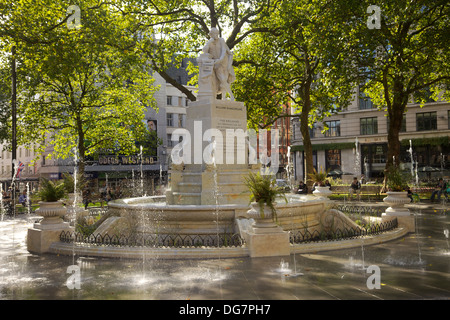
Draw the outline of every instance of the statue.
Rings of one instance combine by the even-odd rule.
[[[199,65],[199,98],[206,97],[216,97],[220,92],[222,95],[222,99],[226,98],[227,92],[229,95],[231,100],[234,101],[234,96],[231,90],[231,83],[236,79],[232,65],[233,57],[233,53],[228,47],[223,38],[219,38],[219,29],[212,27],[209,34],[211,38],[203,48],[203,52],[198,59]]]

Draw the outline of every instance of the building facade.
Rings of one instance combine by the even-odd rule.
[[[154,73],[155,85],[161,87],[154,95],[158,109],[148,108],[145,113],[145,125],[150,130],[156,130],[158,137],[162,143],[158,146],[155,155],[134,155],[130,156],[102,155],[95,159],[86,159],[85,174],[92,190],[97,191],[107,186],[114,190],[119,189],[125,183],[137,190],[142,179],[145,190],[139,190],[137,194],[151,194],[155,192],[156,186],[167,181],[167,175],[170,153],[174,144],[171,140],[171,134],[177,128],[184,127],[186,119],[186,110],[189,100],[179,90],[164,80],[159,74]],[[32,187],[36,188],[40,177],[44,177],[52,180],[61,179],[65,172],[73,173],[75,168],[74,159],[55,159],[50,156],[53,152],[53,145],[46,145],[45,151],[37,161],[33,162],[37,155],[32,151],[19,146],[17,152],[18,161],[26,164],[17,180],[20,184],[19,189],[24,188],[26,182],[32,182]],[[11,153],[4,150],[1,155],[0,162],[0,179],[4,190],[10,186],[12,178],[12,166]],[[186,70],[187,62],[183,61],[182,66],[169,68],[168,73],[183,85],[187,85],[189,78]],[[195,87],[188,86],[189,89],[195,90]],[[0,144],[0,151],[4,146]]]
[[[356,93],[352,102],[345,111],[340,112],[327,118],[321,123],[316,123],[310,131],[313,148],[313,157],[314,167],[327,171],[339,170],[348,174],[343,176],[360,176],[364,174],[367,180],[378,180],[382,179],[386,162],[387,148],[387,134],[389,119],[386,111],[378,110],[368,98],[358,98],[360,93]],[[404,115],[400,136],[402,146],[400,159],[393,159],[399,161],[402,169],[409,171],[413,168],[414,176],[416,168],[421,179],[435,179],[441,176],[448,177],[450,166],[450,103],[446,101],[435,101],[431,100],[422,107],[414,102],[407,104],[407,111]],[[305,180],[304,152],[298,117],[292,120],[292,154],[296,181]],[[324,130],[325,125],[329,130]]]

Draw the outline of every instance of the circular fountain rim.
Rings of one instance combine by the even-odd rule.
[[[144,202],[150,200],[163,200],[167,197],[163,195],[161,196],[150,196],[127,198],[117,199],[109,202],[107,206],[114,208],[123,208],[146,209],[172,210],[181,209],[189,211],[192,210],[214,210],[218,208],[225,209],[245,209],[250,208],[251,203],[245,204],[220,204],[202,205],[194,204],[178,205],[168,204],[164,201],[152,202]],[[276,203],[276,206],[280,208],[299,205],[311,204],[321,204],[326,202],[326,199],[320,198],[313,196],[301,196],[294,194],[290,194],[286,196],[293,201],[284,202],[282,198]]]

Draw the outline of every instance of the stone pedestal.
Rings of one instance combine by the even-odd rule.
[[[40,223],[35,223],[32,228],[28,229],[27,242],[27,248],[29,252],[36,253],[44,253],[49,251],[50,245],[54,242],[58,242],[61,232],[71,230],[69,223],[63,222],[62,217],[68,212],[61,201],[51,202],[43,202],[39,202],[40,208],[35,212],[39,215],[44,217]]]
[[[245,239],[250,252],[250,256],[253,257],[281,256],[290,255],[290,247],[289,236],[288,232],[283,231],[281,227],[274,225],[261,228],[259,227],[253,226],[252,230],[250,230],[244,234]]]
[[[290,255],[290,250],[289,233],[285,231],[275,223],[272,217],[273,214],[271,209],[266,204],[262,208],[256,203],[251,203],[251,209],[247,211],[247,217],[251,218],[255,221],[249,229],[245,231],[243,234],[250,252],[250,256],[254,257],[279,256]]]
[[[55,242],[60,242],[60,235],[62,231],[67,231],[71,230],[69,224],[65,222],[50,224],[45,224],[35,223],[33,228],[28,229],[27,240],[27,250],[32,253],[37,253],[39,254],[49,252],[50,245]]]
[[[186,128],[190,136],[190,144],[186,144],[186,148],[190,148],[190,157],[184,161],[183,166],[173,165],[171,169],[171,179],[170,188],[166,193],[168,204],[183,205],[216,205],[216,194],[218,204],[248,204],[250,194],[244,183],[244,177],[249,173],[247,138],[247,122],[246,109],[243,103],[229,100],[218,100],[211,98],[204,98],[200,101],[192,102],[187,110]]]

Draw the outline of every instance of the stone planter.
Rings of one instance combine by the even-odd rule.
[[[61,200],[54,202],[49,202],[39,201],[40,208],[36,210],[36,214],[43,217],[45,218],[40,222],[40,225],[52,225],[59,224],[63,222],[61,218],[67,213],[67,209],[64,206]]]
[[[404,207],[404,205],[410,203],[410,199],[407,195],[407,192],[400,192],[390,191],[386,193],[389,195],[382,200],[390,206],[386,210],[382,215],[382,222],[388,221],[396,218],[398,222],[399,227],[406,228],[410,232],[415,232],[415,221],[414,216],[410,213],[409,209]]]
[[[290,252],[289,233],[285,231],[274,222],[273,215],[271,208],[265,204],[262,210],[258,203],[251,203],[251,209],[247,211],[247,217],[255,220],[251,229],[242,233],[245,239],[250,252],[251,257],[282,256],[288,256]]]
[[[316,186],[314,191],[312,192],[315,197],[322,199],[328,198],[332,193],[332,192],[328,186],[323,187],[321,186]]]
[[[27,248],[29,252],[36,253],[44,253],[49,252],[52,243],[58,242],[61,232],[70,230],[69,224],[60,219],[68,212],[61,201],[51,202],[45,202],[41,201],[39,203],[40,207],[35,213],[45,218],[39,223],[35,223],[33,228],[28,229],[27,238]]]
[[[280,228],[276,224],[273,216],[272,209],[266,204],[264,204],[262,212],[261,213],[261,208],[257,202],[250,203],[251,209],[247,211],[247,216],[255,221],[252,226],[255,229],[265,229],[259,231],[263,232],[267,232],[274,228]]]
[[[386,193],[388,196],[383,199],[384,202],[390,206],[386,209],[385,214],[387,216],[408,216],[411,214],[410,213],[409,209],[405,208],[404,205],[410,203],[410,198],[408,198],[407,193],[408,192],[390,191]]]
[[[276,225],[274,221],[272,210],[267,204],[264,204],[262,212],[259,204],[255,202],[254,202],[252,203],[251,204],[251,209],[247,211],[247,216],[255,220],[255,222],[252,226],[255,228],[272,228],[276,227]]]

